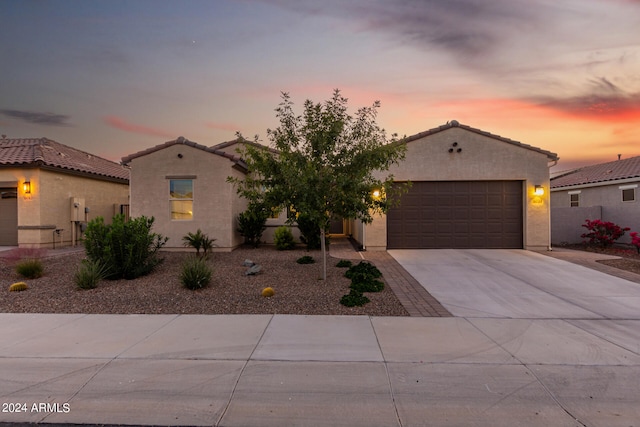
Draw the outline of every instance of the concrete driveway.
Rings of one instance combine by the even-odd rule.
[[[530,251],[520,250],[484,250],[476,249],[466,250],[443,249],[439,250],[388,250],[389,254],[394,258],[444,306],[455,316],[471,318],[558,319],[640,319],[640,285],[587,268]]]

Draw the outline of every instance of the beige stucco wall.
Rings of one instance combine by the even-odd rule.
[[[245,209],[247,203],[237,197],[234,186],[226,182],[228,175],[241,178],[245,175],[240,171],[232,168],[233,163],[227,158],[183,144],[175,144],[154,152],[135,158],[130,162],[131,170],[130,188],[131,202],[131,216],[135,217],[143,215],[155,217],[154,231],[170,238],[165,248],[183,248],[182,236],[200,229],[210,237],[216,239],[215,243],[219,249],[230,249],[242,243],[242,239],[237,232],[237,215]],[[169,177],[193,177],[193,220],[172,220],[170,212],[169,191]]]
[[[67,246],[73,244],[74,230],[71,215],[71,197],[84,200],[84,205],[79,206],[79,221],[87,221],[102,215],[109,223],[114,213],[114,204],[128,204],[128,185],[124,184],[38,168],[24,169],[0,169],[0,181],[9,181],[13,180],[18,182],[18,243],[20,247],[53,247],[55,238],[55,245]],[[24,181],[31,181],[31,194],[25,194],[21,188]],[[76,228],[75,243],[79,245],[80,229]],[[90,212],[85,215],[83,207],[88,207]],[[63,229],[59,234],[54,234],[54,229]]]
[[[524,245],[526,249],[546,249],[550,246],[549,227],[549,179],[548,158],[545,154],[457,127],[453,127],[408,143],[405,160],[398,166],[394,166],[390,171],[396,181],[447,181],[470,180],[521,180],[524,184]],[[365,244],[368,250],[385,249],[387,236],[386,217],[381,216],[365,227]],[[543,197],[533,196],[534,185],[542,185],[546,191]],[[387,172],[378,174],[381,178],[386,176]],[[454,148],[454,152],[449,154],[450,148]],[[461,153],[455,152],[458,148],[462,149]]]

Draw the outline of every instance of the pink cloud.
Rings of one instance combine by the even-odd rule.
[[[109,125],[115,128],[128,132],[161,137],[170,138],[176,136],[168,132],[162,130],[149,127],[128,122],[120,117],[114,116],[108,116],[103,120]]]

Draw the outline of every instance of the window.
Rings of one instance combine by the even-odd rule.
[[[620,186],[619,188],[622,192],[622,201],[625,202],[634,202],[636,199],[635,195],[636,191],[636,188],[639,186],[636,184],[634,185],[630,185]]]
[[[636,189],[633,188],[629,189],[623,189],[622,192],[622,201],[625,202],[630,202],[635,201],[635,190]]]
[[[193,220],[193,179],[170,179],[169,183],[170,193],[171,220]]]
[[[570,192],[568,193],[570,197],[570,207],[579,207],[580,205],[580,191],[576,191],[574,192]]]

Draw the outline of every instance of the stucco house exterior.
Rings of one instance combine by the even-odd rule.
[[[556,175],[551,180],[551,197],[552,243],[556,245],[571,243],[580,243],[583,239],[579,236],[587,231],[582,225],[586,219],[592,220],[599,219],[612,222],[622,227],[629,227],[633,231],[640,231],[640,206],[638,188],[640,181],[640,156],[628,158],[584,167]],[[620,243],[630,243],[630,238],[628,233],[619,240]]]
[[[46,138],[9,139],[3,137],[0,141],[0,246],[12,246],[42,248],[50,248],[78,244],[81,234],[82,225],[91,219],[101,215],[108,223],[116,212],[128,204],[129,170],[119,164]]]
[[[132,169],[130,181],[131,217],[146,216],[155,218],[154,231],[168,237],[166,249],[183,248],[183,236],[198,229],[212,238],[216,239],[215,244],[218,249],[230,250],[243,243],[243,239],[237,231],[237,216],[247,208],[247,202],[238,196],[233,185],[227,182],[227,177],[243,178],[247,172],[246,165],[238,155],[231,152],[236,148],[229,144],[226,150],[201,145],[182,137],[127,156],[121,160]]]
[[[390,171],[398,182],[411,181],[412,185],[397,207],[392,208],[387,215],[375,218],[372,224],[364,225],[358,221],[346,220],[333,223],[331,232],[349,234],[368,250],[411,248],[507,248],[548,249],[550,243],[549,166],[559,159],[556,154],[452,121],[440,127],[403,139],[400,143],[408,145],[406,159]],[[122,158],[123,163],[131,167],[131,216],[155,216],[155,231],[170,237],[167,248],[182,248],[182,236],[200,229],[216,240],[217,248],[231,250],[244,241],[237,231],[237,216],[247,208],[247,202],[239,197],[234,186],[226,181],[229,176],[241,178],[249,171],[236,150],[242,144],[251,142],[236,140],[208,147],[180,138]],[[286,221],[286,212],[269,220],[263,240],[273,242],[273,229]],[[537,187],[544,194],[533,194]]]
[[[376,218],[371,224],[364,225],[357,221],[348,224],[349,232],[368,250],[431,248],[515,248],[537,250],[549,249],[550,243],[549,167],[556,163],[559,157],[554,153],[461,124],[454,120],[444,125],[406,138],[399,142],[407,146],[405,161],[389,170],[396,182],[411,181],[411,188],[402,196],[399,206],[391,208],[387,214]]]

